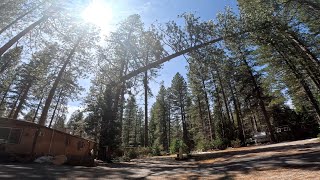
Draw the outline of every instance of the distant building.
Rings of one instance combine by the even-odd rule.
[[[0,151],[2,154],[4,153],[20,155],[29,155],[35,157],[45,155],[65,155],[71,157],[85,157],[89,155],[91,150],[94,148],[95,143],[94,141],[71,135],[65,132],[60,131],[52,129],[33,123],[20,120],[15,120],[4,118],[0,118],[0,141],[1,147]]]

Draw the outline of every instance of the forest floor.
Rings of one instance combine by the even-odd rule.
[[[77,178],[86,179],[255,179],[320,179],[320,143],[319,139],[309,139],[305,140],[297,141],[266,145],[246,147],[242,148],[230,148],[226,150],[209,152],[196,154],[193,158],[187,161],[176,161],[173,156],[165,156],[140,159],[135,159],[130,162],[124,163],[115,163],[104,166],[92,167],[68,166],[60,166],[36,164],[0,164],[0,179],[33,179],[37,178],[42,179],[73,179]]]

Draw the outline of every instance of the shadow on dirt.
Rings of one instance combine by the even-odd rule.
[[[90,167],[68,166],[59,166],[36,164],[0,164],[0,179],[51,179],[66,178],[70,179],[79,178],[86,178],[93,179],[97,178],[116,179],[143,179],[152,176],[154,177],[161,176],[171,177],[188,176],[188,179],[199,179],[204,175],[218,175],[223,179],[234,179],[233,173],[249,174],[253,171],[266,170],[274,170],[280,168],[288,169],[288,172],[293,169],[298,169],[312,171],[320,171],[320,143],[311,143],[303,145],[288,145],[247,150],[227,152],[217,152],[210,154],[206,154],[195,156],[196,162],[188,162],[176,161],[172,158],[144,159],[129,163],[120,163],[108,164],[104,167]],[[236,156],[252,153],[275,152],[285,152],[289,150],[296,150],[298,154],[289,155],[284,153],[259,157],[259,156],[240,158]],[[201,164],[196,161],[212,158],[227,158],[231,161],[216,162],[208,164]]]

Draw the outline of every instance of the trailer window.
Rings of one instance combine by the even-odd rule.
[[[20,129],[11,129],[10,135],[8,141],[8,143],[18,144],[20,142],[20,138],[22,133],[22,130]]]
[[[0,139],[6,140],[7,141],[9,137],[10,132],[10,128],[6,128],[0,127]]]
[[[22,129],[10,128],[0,127],[0,139],[6,140],[5,141],[5,142],[13,144],[18,144],[20,141],[21,136],[22,132]]]

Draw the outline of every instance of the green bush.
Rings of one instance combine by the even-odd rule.
[[[152,148],[152,155],[155,156],[160,156],[161,155],[160,150],[161,149],[157,146],[156,146]]]
[[[136,150],[134,149],[129,149],[127,153],[128,158],[133,159],[137,158],[138,156],[138,154]]]
[[[223,139],[217,139],[213,141],[213,144],[214,148],[221,150],[223,150],[227,148],[227,143],[228,145],[227,140]]]
[[[183,153],[184,153],[188,152],[188,148],[186,144],[181,140],[177,139],[174,139],[171,144],[169,150],[170,148],[170,153],[173,154],[178,153],[180,148],[182,148]]]
[[[320,141],[320,132],[317,136]]]
[[[238,139],[234,140],[232,140],[231,143],[231,147],[236,148],[242,147],[241,146],[241,141]]]
[[[139,157],[140,156],[150,156],[148,155],[152,154],[152,148],[146,147],[140,147],[138,150]]]
[[[199,151],[206,151],[210,149],[212,149],[212,144],[204,140],[199,140],[196,146],[196,149]]]

